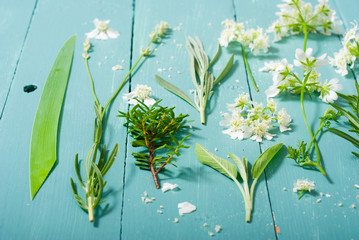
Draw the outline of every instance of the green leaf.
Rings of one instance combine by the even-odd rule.
[[[234,180],[235,179],[237,178],[237,169],[235,165],[224,159],[218,157],[211,153],[205,148],[201,145],[197,143],[196,142],[195,149],[195,153],[198,159],[201,163],[209,166],[226,176]]]
[[[337,129],[331,128],[328,129],[328,130],[333,133],[341,137],[350,142],[355,146],[358,148],[359,148],[359,140],[356,139],[346,133],[343,132]]]
[[[220,44],[218,44],[217,47],[217,51],[215,55],[211,61],[210,61],[208,69],[209,68],[218,60],[218,59],[220,55],[221,49]]]
[[[343,114],[349,121],[349,122],[353,124],[353,127],[358,128],[359,128],[359,119],[356,117],[351,113],[338,106],[334,104],[330,103],[330,105],[339,111],[343,113]]]
[[[218,84],[228,73],[232,67],[233,65],[234,57],[233,53],[232,55],[227,63],[225,67],[220,74],[215,80],[213,84],[214,85]]]
[[[76,37],[75,35],[68,39],[59,52],[46,81],[37,110],[33,126],[30,149],[30,189],[31,199],[33,199],[47,177],[56,162],[56,153],[58,126],[59,118],[70,72],[71,68]]]
[[[282,147],[283,145],[283,143],[279,143],[270,147],[261,154],[254,163],[252,167],[251,174],[253,179],[259,178],[265,168],[268,164]]]
[[[175,86],[157,75],[155,75],[156,80],[160,85],[166,89],[184,100],[194,107],[194,108],[198,110],[197,106],[196,106],[190,98],[181,90]]]
[[[232,153],[229,153],[230,158],[233,160],[238,167],[240,175],[243,180],[244,181],[248,181],[247,170],[247,162],[245,157],[243,157],[243,161],[237,156]]]

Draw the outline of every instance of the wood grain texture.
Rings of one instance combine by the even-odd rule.
[[[9,200],[0,205],[2,214],[11,218],[1,218],[0,239],[27,239],[98,239],[103,237],[111,239],[119,238],[120,215],[122,198],[122,176],[125,151],[126,134],[121,121],[115,118],[118,109],[125,110],[128,105],[119,98],[113,103],[108,115],[108,120],[105,124],[104,140],[111,149],[117,141],[120,145],[120,152],[114,165],[105,178],[108,182],[104,192],[104,197],[108,201],[95,214],[97,221],[93,224],[89,224],[87,214],[78,207],[72,195],[70,184],[70,177],[75,177],[74,164],[75,153],[79,153],[79,159],[83,160],[92,143],[95,113],[93,109],[93,99],[84,61],[81,55],[83,51],[82,43],[85,39],[85,33],[91,31],[94,27],[92,20],[97,17],[104,20],[111,19],[110,26],[120,32],[121,38],[105,41],[93,40],[94,51],[91,55],[90,64],[100,102],[104,105],[121,82],[130,65],[132,2],[100,1],[75,2],[71,1],[45,1],[39,1],[34,19],[23,54],[23,64],[19,65],[13,86],[3,118],[0,122],[1,144],[2,159],[8,163],[6,168],[1,168],[0,173],[7,180],[0,185],[2,194]],[[58,161],[53,171],[34,201],[30,201],[28,186],[28,162],[31,128],[40,96],[47,77],[58,50],[66,39],[74,33],[78,33],[72,69],[60,119],[58,146]],[[18,92],[31,76],[38,88],[35,92],[29,94]],[[111,67],[116,64],[124,65],[124,71],[112,72]]]
[[[3,58],[0,65],[0,119],[1,119],[10,88],[15,76],[24,46],[26,42],[28,30],[30,29],[33,17],[35,13],[37,2],[36,0],[21,0],[19,1],[2,1],[0,5],[0,14],[2,17],[0,21],[0,30],[3,34],[3,39],[2,37],[0,48]],[[32,84],[28,80],[25,84]],[[20,88],[18,91],[22,91]]]
[[[357,160],[350,152],[355,149],[343,140],[324,131],[319,142],[322,158],[328,177],[323,177],[319,171],[305,170],[297,166],[292,159],[285,158],[282,162],[273,164],[266,172],[271,204],[276,223],[280,230],[278,238],[289,239],[329,239],[354,238],[359,233],[355,228],[355,223],[354,219],[358,218],[358,211],[349,207],[358,201],[355,197],[358,191],[352,185],[359,180],[356,173],[359,169]],[[264,66],[263,61],[278,60],[286,57],[290,63],[294,60],[295,48],[303,48],[304,36],[299,35],[283,39],[277,43],[273,44],[268,54],[258,57],[248,57],[252,72],[260,89],[260,93],[250,91],[254,101],[265,102],[266,98],[264,91],[272,84],[271,75],[257,70]],[[282,134],[278,132],[278,136],[273,139],[277,142],[283,142],[290,146],[295,146],[298,140],[309,140],[309,134],[306,128],[300,108],[300,97],[289,94],[282,94],[275,98],[279,108],[285,107],[293,120],[293,131]],[[239,21],[247,21],[251,27],[260,26],[266,28],[276,19],[274,13],[278,11],[276,5],[268,1],[236,1],[237,16]],[[325,53],[333,57],[333,52],[338,51],[341,46],[337,36],[325,36],[319,35],[309,35],[307,47],[313,48],[313,56],[319,56]],[[316,129],[319,123],[318,118],[323,115],[328,106],[315,95],[312,100],[305,98],[305,107],[308,119],[312,129]],[[339,78],[345,93],[354,93],[354,88],[353,78],[342,77],[336,73],[330,65],[321,67],[322,80],[326,79]],[[307,178],[315,182],[317,190],[312,194],[307,194],[300,201],[292,191],[293,183],[302,178]],[[274,144],[270,141],[265,141],[260,147],[264,149]],[[320,197],[320,192],[331,194],[332,198]],[[330,3],[331,7],[337,10],[334,4]],[[323,200],[319,203],[315,202],[319,198]],[[338,203],[343,203],[343,207],[338,207]],[[284,186],[289,191],[283,191]],[[283,157],[287,154],[283,151]]]
[[[249,92],[254,101],[262,102],[266,100],[264,92],[272,83],[270,74],[257,71],[267,61],[285,58],[292,63],[296,48],[303,46],[303,35],[294,36],[273,44],[268,54],[248,55],[248,62],[260,91],[254,92],[246,73],[240,50],[222,48],[222,54],[212,70],[217,77],[232,53],[235,53],[235,67],[217,88],[209,102],[206,126],[200,124],[199,114],[194,108],[160,86],[153,76],[158,74],[187,93],[194,87],[190,78],[188,53],[185,48],[185,36],[200,37],[208,55],[212,57],[217,49],[217,40],[222,30],[221,21],[235,17],[253,27],[259,26],[266,29],[276,19],[277,1],[255,0],[194,1],[154,0],[120,1],[108,0],[70,1],[39,0],[23,49],[23,42],[36,1],[17,1],[0,5],[6,17],[0,20],[0,31],[11,31],[16,38],[12,42],[7,38],[0,39],[4,60],[0,66],[1,77],[0,110],[6,98],[2,91],[7,91],[14,76],[0,124],[0,146],[2,166],[0,174],[5,180],[0,183],[0,191],[3,197],[0,211],[4,217],[0,218],[0,239],[209,239],[208,231],[214,232],[215,225],[221,225],[223,229],[213,237],[223,239],[355,239],[359,236],[357,225],[359,210],[350,208],[353,203],[359,206],[358,191],[353,185],[359,183],[359,161],[349,153],[355,148],[343,140],[327,132],[323,132],[319,144],[328,178],[323,177],[319,172],[296,167],[293,160],[285,158],[286,150],[282,150],[268,166],[257,185],[251,223],[246,223],[243,197],[233,182],[197,160],[194,151],[196,141],[223,159],[230,151],[240,157],[246,156],[251,165],[263,150],[279,142],[294,146],[299,139],[309,139],[300,108],[299,96],[284,94],[276,98],[279,108],[285,107],[293,119],[293,131],[282,134],[277,131],[274,139],[259,145],[251,140],[235,141],[220,132],[225,129],[219,126],[222,112],[227,112],[226,104],[232,102],[241,92]],[[169,37],[163,40],[163,45],[152,46],[153,56],[146,59],[113,103],[105,121],[104,143],[111,149],[116,142],[120,144],[119,156],[105,179],[109,182],[104,192],[109,207],[102,203],[102,211],[97,211],[95,224],[89,224],[87,214],[77,206],[71,192],[69,178],[75,176],[73,160],[76,153],[83,159],[92,143],[94,114],[90,83],[82,57],[84,34],[93,29],[92,20],[97,17],[101,20],[111,19],[110,27],[121,32],[118,39],[104,41],[94,40],[94,51],[91,55],[90,64],[100,102],[104,105],[139,54],[140,48],[148,42],[150,33],[161,20],[168,21],[172,28],[176,28]],[[157,99],[164,99],[162,105],[176,106],[176,113],[188,113],[193,121],[192,135],[187,142],[192,148],[183,150],[177,164],[179,168],[169,167],[166,173],[159,173],[160,182],[178,183],[180,190],[163,193],[155,188],[151,174],[136,168],[132,154],[131,137],[127,135],[123,119],[116,118],[117,110],[126,111],[129,107],[121,95],[135,88],[136,84],[146,84],[152,87],[152,95]],[[34,201],[30,201],[28,189],[28,160],[31,128],[45,80],[59,49],[65,40],[73,34],[78,34],[71,74],[60,120],[58,146],[58,162]],[[341,47],[340,38],[336,36],[310,35],[308,44],[316,57],[326,52],[330,56]],[[359,20],[356,11],[359,6],[356,0],[340,1],[329,1],[329,5],[336,10],[348,29],[352,20]],[[316,97],[304,99],[309,122],[314,129],[328,105]],[[343,93],[354,93],[353,82],[355,75],[341,77],[329,65],[321,68],[323,79],[338,78],[343,86]],[[293,184],[300,177],[315,181],[317,190],[312,194],[305,194],[300,201],[292,190]],[[188,201],[197,206],[196,212],[179,217],[177,203]],[[37,85],[39,89],[29,94],[22,92],[23,86],[30,83]],[[156,200],[147,204],[140,201],[145,191]],[[111,66],[121,64],[125,70],[113,72]],[[274,220],[281,232],[276,236],[273,224]],[[319,196],[320,192],[331,194],[330,198]],[[339,128],[345,128],[346,121],[341,120]],[[16,74],[14,69],[18,60]],[[179,222],[173,223],[175,217]]]
[[[174,31],[170,37],[164,40],[163,46],[159,45],[154,52],[155,57],[149,58],[142,68],[133,78],[131,84],[132,89],[139,83],[151,85],[153,89],[153,96],[158,99],[164,98],[163,104],[176,107],[176,112],[188,113],[193,121],[193,134],[187,143],[192,147],[188,150],[183,150],[180,158],[177,163],[178,168],[168,167],[168,173],[159,175],[160,182],[176,183],[181,187],[180,191],[162,193],[160,190],[156,190],[150,173],[138,169],[134,164],[134,158],[130,155],[135,149],[128,145],[128,157],[126,167],[126,181],[124,201],[124,211],[122,223],[123,239],[132,239],[135,233],[145,239],[185,239],[205,239],[209,237],[208,231],[214,232],[215,225],[222,225],[223,231],[215,236],[221,239],[233,239],[254,236],[267,239],[275,239],[274,231],[267,193],[263,179],[259,182],[254,205],[253,220],[251,224],[245,224],[245,215],[244,202],[241,194],[234,183],[214,170],[199,163],[194,153],[194,143],[199,143],[222,158],[226,158],[229,151],[241,156],[246,155],[252,164],[259,154],[258,146],[248,141],[231,141],[228,136],[222,134],[219,125],[221,119],[220,111],[226,111],[226,103],[233,101],[239,91],[248,91],[246,78],[241,58],[236,57],[235,67],[227,79],[223,80],[220,86],[214,88],[214,93],[209,102],[207,126],[201,125],[199,114],[194,108],[160,86],[153,77],[157,74],[176,85],[187,94],[194,88],[189,71],[189,59],[185,46],[185,36],[198,36],[203,42],[204,47],[209,56],[213,57],[217,48],[217,39],[221,31],[221,21],[226,18],[233,18],[234,13],[232,1],[222,1],[220,9],[217,2],[201,1],[136,1],[134,36],[134,60],[140,47],[146,44],[150,30],[162,20],[166,20],[174,29],[182,23],[181,31]],[[178,214],[177,203],[188,201],[197,206],[196,212],[180,217]],[[230,56],[226,49],[222,49],[221,57],[214,67],[213,71],[216,77],[228,60]],[[156,199],[153,203],[147,204],[140,201],[144,191]],[[160,205],[164,205],[163,214],[157,214]],[[174,218],[179,218],[179,223],[173,223]],[[167,71],[158,72],[158,67]],[[208,227],[203,227],[203,223],[208,223]],[[176,45],[183,44],[183,48]],[[213,151],[218,147],[218,152]]]

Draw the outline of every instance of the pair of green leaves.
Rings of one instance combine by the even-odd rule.
[[[207,149],[200,145],[201,144],[196,143],[195,152],[198,159],[201,163],[209,166],[231,179],[235,182],[242,194],[244,199],[246,212],[246,222],[250,222],[252,209],[253,209],[253,203],[254,191],[256,183],[266,167],[273,158],[282,147],[284,143],[279,143],[269,148],[260,155],[255,162],[252,167],[251,172],[251,176],[253,180],[250,189],[248,182],[249,178],[248,167],[248,162],[246,158],[241,159],[234,154],[229,152],[229,157],[233,160],[234,164],[211,153]],[[238,168],[241,177],[243,181],[243,187],[237,179],[238,174],[237,169]]]
[[[213,75],[209,70],[218,59],[220,55],[220,47],[219,45],[216,53],[213,59],[210,62],[207,55],[199,38],[197,36],[195,41],[192,37],[188,37],[186,47],[190,57],[190,73],[193,83],[197,89],[194,92],[194,101],[192,101],[190,97],[177,87],[157,75],[155,77],[158,83],[163,87],[169,91],[173,93],[184,100],[200,112],[201,120],[202,124],[206,123],[205,122],[205,110],[207,102],[212,92],[213,87],[221,81],[229,72],[233,65],[233,54],[222,71],[216,79]]]
[[[235,165],[227,160],[218,157],[211,153],[205,148],[201,144],[196,143],[195,153],[198,159],[201,163],[209,166],[213,168],[226,176],[230,178],[237,178],[237,166],[239,171],[240,175],[243,180],[248,179],[248,167],[247,160],[241,161],[242,160],[233,153],[229,153],[230,157],[236,165]],[[256,179],[260,177],[263,172],[265,168],[277,153],[282,147],[284,143],[279,143],[273,146],[272,146],[262,153],[257,159],[254,163],[251,170],[251,175],[252,179]]]

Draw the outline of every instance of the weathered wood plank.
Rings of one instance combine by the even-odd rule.
[[[19,61],[20,61],[22,51],[26,42],[27,34],[30,28],[33,16],[35,13],[37,2],[36,0],[30,1],[3,1],[0,6],[0,14],[2,17],[0,23],[0,31],[4,34],[1,41],[0,50],[3,57],[0,66],[0,120],[3,113],[3,109],[15,75]]]
[[[209,105],[208,121],[205,126],[200,124],[199,113],[189,105],[164,89],[155,82],[154,74],[158,74],[190,95],[189,90],[194,88],[188,69],[189,60],[185,47],[185,36],[198,36],[203,42],[206,51],[213,57],[217,47],[217,39],[222,29],[221,21],[227,18],[233,18],[234,13],[232,1],[222,1],[220,5],[214,1],[136,1],[134,37],[134,46],[135,60],[141,46],[147,44],[149,31],[162,20],[166,20],[173,28],[183,24],[180,31],[174,31],[169,38],[164,40],[164,46],[158,45],[153,58],[149,58],[142,68],[132,79],[131,88],[140,83],[150,85],[153,90],[153,96],[158,99],[164,98],[163,105],[176,106],[176,113],[188,113],[193,121],[193,135],[187,143],[192,147],[188,150],[183,150],[180,158],[177,163],[178,168],[168,167],[168,175],[160,174],[160,182],[176,183],[181,187],[180,191],[163,193],[155,188],[151,174],[136,168],[131,152],[136,150],[129,145],[128,150],[128,158],[126,166],[126,179],[121,238],[126,239],[138,238],[147,239],[185,239],[208,239],[208,231],[214,232],[215,225],[221,225],[224,229],[215,236],[221,239],[250,239],[254,236],[267,239],[275,239],[270,209],[264,180],[260,181],[257,189],[252,223],[246,224],[243,197],[233,182],[215,171],[199,163],[194,153],[194,144],[198,142],[225,159],[229,151],[241,156],[246,155],[252,163],[259,154],[258,146],[250,142],[233,141],[226,135],[222,134],[218,123],[221,119],[220,111],[226,111],[226,103],[232,102],[234,98],[238,95],[238,91],[248,91],[242,58],[236,57],[236,65],[229,78],[216,88]],[[188,201],[197,206],[196,212],[180,217],[178,214],[177,203]],[[215,76],[222,68],[231,55],[223,48],[221,58],[214,68]],[[146,204],[140,201],[144,191],[157,199],[152,203]],[[179,223],[174,223],[174,218],[179,218]],[[158,72],[158,67],[167,71]],[[159,214],[156,210],[163,210],[163,214]],[[204,223],[208,223],[208,227],[203,227]],[[160,205],[164,205],[164,209],[160,209]],[[183,48],[176,45],[183,44]]]
[[[281,162],[275,162],[266,172],[272,208],[276,223],[280,229],[279,238],[290,239],[333,239],[354,238],[358,233],[354,219],[358,219],[358,211],[349,207],[354,203],[358,203],[355,197],[359,192],[352,186],[358,182],[358,160],[349,153],[355,149],[350,144],[325,131],[320,138],[319,146],[328,178],[324,177],[317,171],[305,170],[295,165],[294,161],[286,158]],[[254,76],[260,89],[259,93],[251,91],[254,101],[265,102],[266,98],[264,92],[272,83],[270,74],[257,71],[263,66],[265,61],[287,58],[289,62],[293,61],[296,48],[303,48],[304,36],[300,35],[285,39],[273,45],[269,53],[260,57],[250,57],[249,62]],[[283,134],[274,132],[279,135],[273,139],[277,142],[283,142],[289,146],[295,146],[300,139],[310,141],[300,108],[300,97],[288,94],[283,94],[275,99],[278,103],[279,108],[285,107],[293,120],[293,131]],[[248,24],[253,27],[260,26],[266,29],[276,18],[275,14],[278,10],[274,3],[266,1],[236,1],[237,15],[240,21],[248,20]],[[313,48],[314,57],[326,53],[332,57],[334,51],[339,51],[340,45],[337,36],[310,35],[307,47]],[[315,95],[312,100],[305,98],[305,107],[308,119],[312,129],[316,129],[319,123],[318,118],[323,115],[328,106]],[[306,178],[315,181],[317,190],[312,194],[307,194],[299,201],[297,195],[292,192],[293,184],[296,180]],[[329,65],[320,69],[323,79],[339,78],[343,87],[343,93],[353,93],[353,79],[347,79],[340,76]],[[265,149],[274,143],[270,141],[265,141],[260,148]],[[320,192],[331,194],[332,198],[321,197]],[[338,203],[343,203],[343,207],[338,207]],[[319,198],[323,199],[320,203],[316,202]],[[336,7],[330,2],[330,7]],[[289,190],[283,191],[284,187]],[[282,156],[287,155],[283,152]]]
[[[132,5],[130,1],[89,1],[85,2],[69,1],[44,1],[39,2],[18,69],[3,118],[0,124],[2,161],[4,166],[0,171],[1,176],[6,180],[0,186],[2,194],[7,199],[0,205],[0,212],[5,216],[0,221],[0,239],[97,239],[101,238],[114,239],[119,237],[120,216],[122,199],[122,179],[126,134],[121,122],[115,117],[118,109],[124,110],[128,106],[119,98],[113,103],[108,115],[104,140],[111,149],[117,141],[120,145],[120,153],[113,167],[105,178],[108,182],[104,196],[107,200],[94,215],[97,219],[94,224],[89,223],[87,214],[78,207],[72,195],[69,178],[75,177],[74,164],[74,155],[79,152],[79,158],[83,161],[92,143],[94,118],[93,99],[84,61],[82,57],[84,34],[94,28],[92,21],[97,16],[100,20],[111,19],[110,27],[114,28],[121,33],[119,39],[105,41],[93,40],[94,51],[91,55],[90,64],[100,102],[104,105],[119,84],[129,68],[131,43],[132,21]],[[58,155],[58,162],[34,200],[30,201],[28,176],[30,135],[37,106],[46,79],[57,53],[66,39],[75,33],[78,35],[73,64],[63,107],[59,130]],[[30,82],[38,86],[37,91],[27,94],[22,91],[22,86]],[[111,67],[116,64],[124,65],[124,71],[112,72]]]

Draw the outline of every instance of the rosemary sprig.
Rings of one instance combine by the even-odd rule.
[[[175,107],[170,108],[159,106],[160,100],[150,107],[139,101],[139,103],[126,113],[120,111],[118,117],[122,117],[126,118],[126,122],[124,125],[128,127],[128,133],[130,133],[135,140],[131,142],[133,147],[146,148],[137,153],[132,153],[136,160],[135,164],[141,169],[147,170],[151,171],[157,190],[160,186],[158,179],[158,173],[164,169],[168,164],[178,167],[173,163],[176,161],[175,156],[180,156],[179,150],[182,148],[190,148],[182,143],[190,136],[190,134],[186,136],[179,141],[174,134],[176,134],[189,126],[184,125],[188,122],[184,119],[189,116],[181,114],[176,117],[173,110]]]
[[[220,46],[218,46],[218,50],[213,59],[209,62],[209,58],[204,50],[203,46],[199,38],[197,36],[195,41],[192,37],[188,37],[186,47],[190,57],[190,74],[193,82],[197,90],[193,90],[194,96],[194,103],[191,98],[178,88],[157,75],[155,77],[158,83],[163,87],[181,98],[187,102],[200,112],[201,123],[204,124],[206,120],[205,113],[207,102],[211,95],[213,87],[221,81],[229,72],[233,65],[233,54],[222,71],[217,78],[214,78],[214,75],[209,71],[211,67],[217,60],[219,56],[220,52]]]
[[[85,163],[86,178],[83,182],[79,168],[78,153],[75,158],[75,169],[78,180],[78,183],[85,193],[85,201],[79,196],[74,182],[72,178],[70,179],[71,185],[75,199],[79,206],[88,212],[90,222],[94,222],[94,210],[97,205],[103,202],[101,199],[102,191],[106,184],[103,180],[103,178],[113,164],[119,149],[118,143],[115,145],[109,157],[105,160],[106,150],[106,145],[101,146],[101,142],[103,126],[103,119],[107,109],[111,103],[115,98],[126,82],[131,74],[140,62],[142,58],[150,54],[152,52],[149,48],[151,44],[159,41],[168,32],[170,28],[168,24],[162,21],[158,26],[157,24],[155,31],[150,34],[151,39],[145,49],[141,49],[141,54],[135,63],[126,75],[117,89],[105,105],[105,107],[101,106],[95,92],[94,83],[89,67],[88,61],[90,57],[89,54],[91,46],[90,40],[86,39],[84,43],[84,52],[82,56],[85,60],[86,66],[90,81],[93,95],[95,101],[94,105],[96,117],[95,118],[95,122],[93,144],[88,152]],[[99,149],[101,156],[97,157]]]

